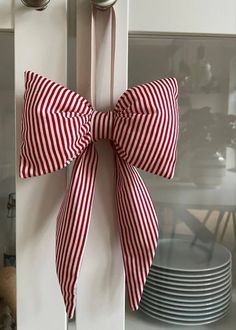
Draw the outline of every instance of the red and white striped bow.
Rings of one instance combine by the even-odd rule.
[[[96,111],[86,99],[65,87],[35,73],[31,72],[25,72],[25,85],[24,108],[22,126],[22,141],[20,159],[20,177],[24,178],[46,174],[66,167],[72,160],[76,159],[73,169],[71,180],[58,216],[56,234],[56,262],[57,272],[69,319],[74,316],[75,304],[75,287],[87,237],[94,191],[97,163],[97,155],[93,141],[103,138],[109,138],[115,151],[116,163],[116,182],[118,219],[122,251],[130,306],[134,310],[138,309],[143,289],[156,249],[158,238],[158,222],[155,211],[148,192],[140,176],[135,167],[171,179],[173,175],[176,162],[176,148],[178,133],[178,106],[177,102],[178,92],[177,81],[173,78],[158,80],[131,88],[124,92],[116,104],[114,111],[105,113]]]

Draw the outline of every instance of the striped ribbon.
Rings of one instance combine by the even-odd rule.
[[[151,82],[131,88],[125,91],[118,101],[113,111],[105,113],[96,111],[86,99],[63,86],[29,70],[25,75],[25,84],[24,107],[22,122],[22,141],[20,153],[20,178],[26,178],[50,173],[68,166],[71,161],[75,159],[71,180],[58,216],[56,232],[56,268],[67,311],[68,317],[72,318],[75,310],[76,302],[76,283],[84,251],[90,220],[94,191],[98,158],[93,141],[105,138],[110,139],[116,155],[116,193],[119,230],[130,306],[134,310],[138,309],[145,282],[155,253],[158,239],[158,220],[149,194],[138,172],[135,167],[169,179],[173,178],[176,161],[176,148],[178,133],[178,107],[177,100],[178,92],[177,81],[173,78],[164,79]]]
[[[138,309],[145,282],[156,250],[158,238],[158,220],[149,194],[138,172],[135,167],[170,179],[173,177],[176,160],[176,148],[178,132],[178,106],[177,102],[178,92],[177,81],[173,78],[155,81],[129,89],[120,97],[113,111],[103,112],[96,111],[86,99],[63,86],[28,70],[25,74],[25,89],[24,108],[22,124],[22,141],[20,157],[20,177],[25,178],[50,173],[68,166],[72,160],[76,159],[74,164],[70,182],[57,219],[56,238],[56,266],[58,277],[65,303],[68,318],[72,318],[75,312],[76,300],[76,284],[87,237],[92,207],[95,185],[98,156],[93,142],[103,139],[109,139],[114,149],[116,157],[116,197],[119,229],[130,307],[134,310]],[[95,82],[96,78],[96,36],[95,21],[96,9],[92,8],[91,15],[91,103],[96,104]],[[113,108],[115,41],[115,13],[112,7],[110,11],[111,25],[111,72],[110,87],[111,108]]]

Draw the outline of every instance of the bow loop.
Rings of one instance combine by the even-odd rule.
[[[46,174],[64,168],[74,159],[81,154],[91,141],[91,136],[90,123],[93,110],[88,101],[79,95],[63,86],[32,72],[25,72],[25,79],[24,109],[22,121],[22,140],[20,156],[20,177],[24,178]]]
[[[176,78],[166,78],[141,85],[128,89],[120,98],[115,108],[116,115],[114,124],[113,141],[121,158],[131,165],[143,170],[165,177],[169,179],[173,177],[176,161],[176,153],[178,130],[179,123],[178,114],[178,87]]]

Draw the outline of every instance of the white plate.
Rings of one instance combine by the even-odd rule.
[[[158,281],[150,277],[147,278],[147,282],[145,282],[154,288],[156,287],[159,288],[164,288],[169,290],[184,291],[192,292],[193,291],[200,291],[198,290],[204,291],[215,290],[213,289],[219,288],[224,285],[227,281],[231,281],[231,275],[228,275],[219,281],[219,280],[215,282],[214,281],[205,283],[204,284],[199,284],[195,285],[194,283],[190,284],[191,283],[184,284],[186,283],[179,283],[167,281],[158,280]]]
[[[162,268],[155,267],[151,266],[150,271],[151,273],[159,275],[170,276],[178,278],[185,278],[202,279],[214,277],[218,276],[226,272],[231,272],[232,268],[232,264],[230,260],[227,265],[226,263],[223,267],[221,267],[214,271],[198,272],[193,272],[187,271],[189,272],[181,271],[175,271]]]
[[[229,306],[222,310],[216,313],[209,315],[188,316],[184,315],[177,315],[169,314],[168,312],[164,312],[153,310],[152,308],[143,305],[139,307],[142,309],[148,310],[147,311],[152,313],[154,315],[159,315],[165,317],[167,317],[174,320],[185,321],[190,321],[188,322],[194,321],[208,320],[213,318],[218,317],[223,314],[225,314],[226,311],[230,309],[230,306]]]
[[[152,271],[163,274],[168,275],[179,277],[179,276],[190,277],[195,277],[199,278],[203,277],[216,276],[228,270],[228,271],[232,269],[232,264],[231,259],[229,262],[223,265],[223,266],[213,270],[196,271],[184,270],[179,270],[169,269],[152,265],[150,269]]]
[[[211,275],[203,276],[205,275],[192,275],[194,276],[182,274],[184,275],[177,274],[173,274],[156,270],[150,269],[149,275],[147,275],[157,279],[161,278],[166,280],[184,282],[189,282],[193,283],[197,282],[202,283],[200,282],[205,282],[222,278],[231,273],[231,267],[227,267],[229,268],[224,268],[224,270]]]
[[[161,298],[159,301],[153,299],[148,296],[143,295],[142,298],[141,302],[143,301],[147,302],[155,307],[160,307],[174,311],[191,311],[198,312],[202,311],[203,312],[213,310],[231,303],[232,299],[231,295],[230,295],[223,299],[211,305],[203,305],[205,304],[198,306],[183,306],[179,304],[173,304],[162,300]]]
[[[197,243],[192,244],[192,240],[180,239],[160,239],[158,244],[157,251],[153,261],[153,266],[174,271],[189,272],[209,272],[214,271],[229,263],[231,259],[231,255],[230,251],[223,246],[215,243],[213,247],[209,246],[209,244]]]
[[[141,301],[140,306],[148,308],[152,311],[153,309],[153,312],[158,312],[165,313],[175,316],[185,316],[196,317],[194,316],[201,317],[206,317],[204,316],[220,313],[226,309],[229,308],[230,304],[230,301],[229,301],[225,303],[221,306],[214,309],[209,310],[205,310],[203,309],[199,311],[190,310],[192,311],[184,310],[183,311],[177,310],[173,310],[166,307],[153,305],[153,304],[148,301],[142,300]]]
[[[170,295],[178,296],[183,297],[190,297],[194,299],[197,297],[201,297],[210,296],[221,292],[231,287],[231,280],[228,280],[220,286],[218,286],[211,288],[212,289],[208,291],[200,290],[194,291],[192,290],[184,291],[173,290],[175,289],[171,288],[166,289],[151,285],[148,283],[145,284],[145,286],[144,290],[148,289],[156,293],[157,295],[159,292],[164,293]]]
[[[183,296],[185,297],[167,294],[165,291],[163,293],[159,292],[153,292],[153,290],[149,290],[148,288],[145,288],[144,292],[148,295],[150,295],[153,297],[164,298],[170,301],[182,302],[191,303],[201,303],[209,301],[214,301],[222,297],[230,292],[231,292],[231,287],[229,287],[225,289],[220,291],[219,293],[211,294],[213,295],[209,296],[203,298],[202,296],[198,297],[194,297],[190,296],[189,297]]]
[[[218,295],[217,295],[212,299],[193,301],[179,299],[175,299],[167,297],[163,295],[156,296],[146,292],[143,292],[143,293],[142,297],[147,298],[155,302],[168,304],[169,305],[183,307],[194,307],[192,308],[201,307],[199,308],[212,306],[214,305],[222,302],[228,299],[232,299],[232,293],[230,289],[225,292],[225,293]]]
[[[159,315],[155,315],[152,313],[148,311],[141,308],[140,308],[145,314],[155,319],[157,319],[163,322],[166,322],[171,324],[180,325],[193,326],[198,325],[207,324],[218,321],[219,320],[228,315],[228,314],[230,310],[225,312],[225,314],[223,314],[217,317],[211,319],[205,320],[188,321],[182,320],[183,321],[178,320],[174,320],[164,316]]]
[[[179,287],[183,287],[181,286],[188,287],[206,287],[219,284],[220,283],[226,280],[232,276],[229,272],[218,278],[214,279],[214,278],[203,282],[186,280],[182,279],[184,280],[177,279],[176,281],[176,278],[172,279],[163,277],[157,277],[150,274],[149,275],[147,279],[147,281],[150,281],[154,283],[174,286]]]

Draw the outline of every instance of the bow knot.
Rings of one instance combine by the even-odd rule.
[[[112,139],[113,131],[113,121],[114,113],[113,111],[103,112],[94,110],[92,114],[91,123],[91,127],[92,141],[97,141],[101,139]]]
[[[158,80],[131,88],[124,92],[118,101],[113,112],[109,111],[105,113],[96,111],[86,99],[63,86],[32,72],[26,72],[24,106],[22,126],[22,140],[20,158],[20,177],[25,178],[50,173],[65,167],[74,159],[76,159],[67,191],[57,219],[56,238],[56,268],[69,319],[73,316],[76,304],[75,288],[84,251],[90,220],[95,184],[98,156],[93,141],[106,138],[111,139],[115,153],[116,175],[117,216],[130,306],[134,310],[138,309],[144,286],[156,249],[158,238],[158,222],[154,207],[146,187],[135,167],[168,178],[173,178],[176,161],[176,152],[178,132],[178,106],[177,102],[178,88],[176,79],[172,78]]]

